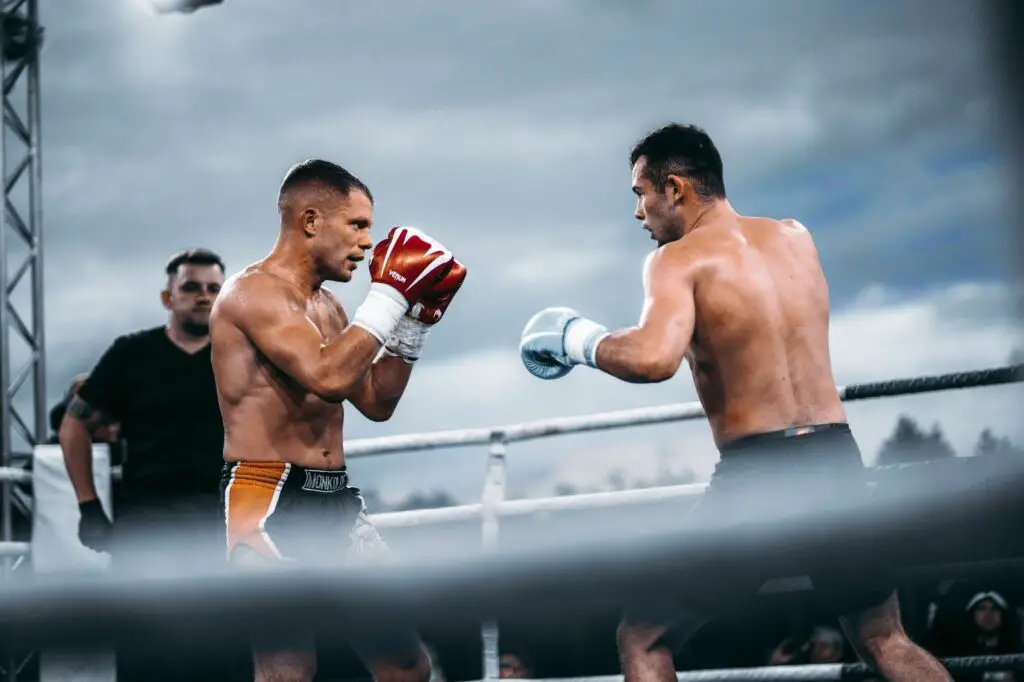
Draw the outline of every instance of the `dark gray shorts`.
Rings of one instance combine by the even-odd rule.
[[[725,538],[729,531],[758,524],[785,524],[788,518],[805,519],[832,513],[841,515],[846,508],[870,509],[871,494],[858,446],[847,424],[825,424],[745,437],[721,448],[721,457],[703,498],[685,514],[684,527],[696,529],[721,529]],[[632,604],[623,615],[626,623],[667,627],[662,643],[677,649],[707,621],[744,609],[770,581],[802,577],[809,578],[817,600],[838,615],[856,612],[882,604],[895,589],[890,571],[878,564],[872,551],[874,526],[869,523],[844,536],[843,543],[807,541],[799,546],[780,546],[767,557],[762,553],[748,562],[730,560],[717,567],[714,561],[680,569],[680,598]]]

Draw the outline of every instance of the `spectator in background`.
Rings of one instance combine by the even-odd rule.
[[[1012,607],[1002,593],[994,590],[979,591],[967,599],[962,594],[954,609],[950,594],[941,607],[933,602],[930,608],[931,634],[930,649],[940,657],[978,656],[1016,654],[1022,652],[1020,620],[1017,610]],[[955,676],[956,682],[1016,682],[1013,672],[988,672],[984,673],[960,673]],[[944,591],[949,592],[950,588],[946,586]]]
[[[499,657],[499,670],[500,678],[513,679],[533,679],[535,671],[532,661],[523,651],[509,647],[502,647]]]
[[[1017,639],[1014,624],[1013,611],[1001,593],[991,591],[975,594],[968,603],[966,609],[974,626],[973,642],[967,644],[976,647],[979,653],[1014,653],[1017,648]]]
[[[98,551],[110,551],[115,572],[145,573],[189,570],[222,563],[224,548],[223,519],[218,497],[224,436],[213,376],[209,338],[209,319],[212,305],[224,282],[224,266],[218,254],[197,248],[174,255],[165,266],[166,285],[160,296],[170,318],[166,324],[121,336],[107,349],[69,402],[59,431],[64,460],[80,506],[79,537],[82,543]],[[98,499],[93,481],[91,443],[101,426],[117,421],[127,446],[115,523],[111,522]],[[161,660],[166,657],[133,645],[131,658],[119,653],[120,679],[195,679],[197,662],[194,655]]]
[[[1015,654],[1021,652],[1019,624],[1016,612],[999,592],[988,591],[975,594],[968,602],[966,607],[967,623],[962,639],[948,655],[954,656],[970,656]],[[989,672],[972,675],[958,675],[956,680],[992,682],[1014,682],[1015,678],[1013,672]]]
[[[846,640],[843,635],[838,629],[824,626],[818,626],[813,631],[809,640],[808,662],[812,664],[820,664],[839,663],[845,661],[847,654]]]
[[[768,661],[768,665],[791,665],[843,663],[848,654],[846,639],[838,629],[825,626],[816,626],[808,638],[796,637],[791,637],[784,640],[772,651]]]

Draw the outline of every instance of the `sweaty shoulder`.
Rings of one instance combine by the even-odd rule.
[[[648,256],[645,265],[645,271],[650,276],[663,277],[691,277],[710,262],[716,254],[715,244],[697,233],[693,233],[682,238],[659,247]]]
[[[809,230],[798,220],[791,218],[787,218],[776,221],[781,227],[795,234],[809,234]]]
[[[266,310],[299,304],[299,295],[286,282],[265,272],[254,265],[234,275],[226,281],[214,304],[213,317],[237,324],[257,318]]]
[[[804,224],[797,220],[792,218],[788,218],[776,221],[780,231],[786,236],[813,245],[814,240],[810,231]]]

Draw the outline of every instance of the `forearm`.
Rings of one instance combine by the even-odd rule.
[[[61,425],[59,439],[67,472],[79,503],[98,498],[93,478],[92,445],[92,438],[88,426],[76,417],[66,416]]]
[[[397,408],[407,386],[411,375],[413,364],[399,357],[385,353],[380,359],[372,365],[367,378],[366,404],[363,405],[361,410],[367,417],[377,421],[384,421],[390,418]]]
[[[364,303],[356,310],[350,325],[332,342],[321,347],[316,367],[312,374],[317,388],[316,392],[324,399],[338,402],[348,399],[361,388],[381,348],[403,318],[408,308],[408,304],[386,287],[373,285]]]
[[[639,328],[630,328],[614,332],[603,338],[598,345],[595,354],[596,365],[598,369],[625,382],[634,383],[657,383],[670,379],[678,368],[678,363],[667,362],[661,358],[645,344]]]
[[[323,399],[334,402],[340,402],[348,399],[351,394],[366,378],[366,373],[370,370],[382,344],[378,339],[364,329],[350,325],[332,342],[321,347],[314,369],[309,373],[312,378],[310,389]]]

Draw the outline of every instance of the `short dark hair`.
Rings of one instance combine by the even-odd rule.
[[[661,190],[671,174],[690,179],[699,196],[710,199],[726,197],[721,156],[708,134],[699,126],[672,123],[650,132],[635,144],[630,154],[630,168],[643,156],[646,160],[645,177]]]
[[[175,276],[182,265],[217,265],[223,273],[226,269],[220,256],[211,250],[199,248],[195,248],[179,252],[171,256],[167,262],[165,268],[165,273],[170,277]]]
[[[354,190],[363,192],[373,203],[373,197],[368,187],[358,178],[346,169],[335,163],[320,159],[310,159],[292,166],[287,173],[280,188],[278,197],[279,207],[283,204],[287,193],[296,188],[317,186],[334,191],[346,197]]]

